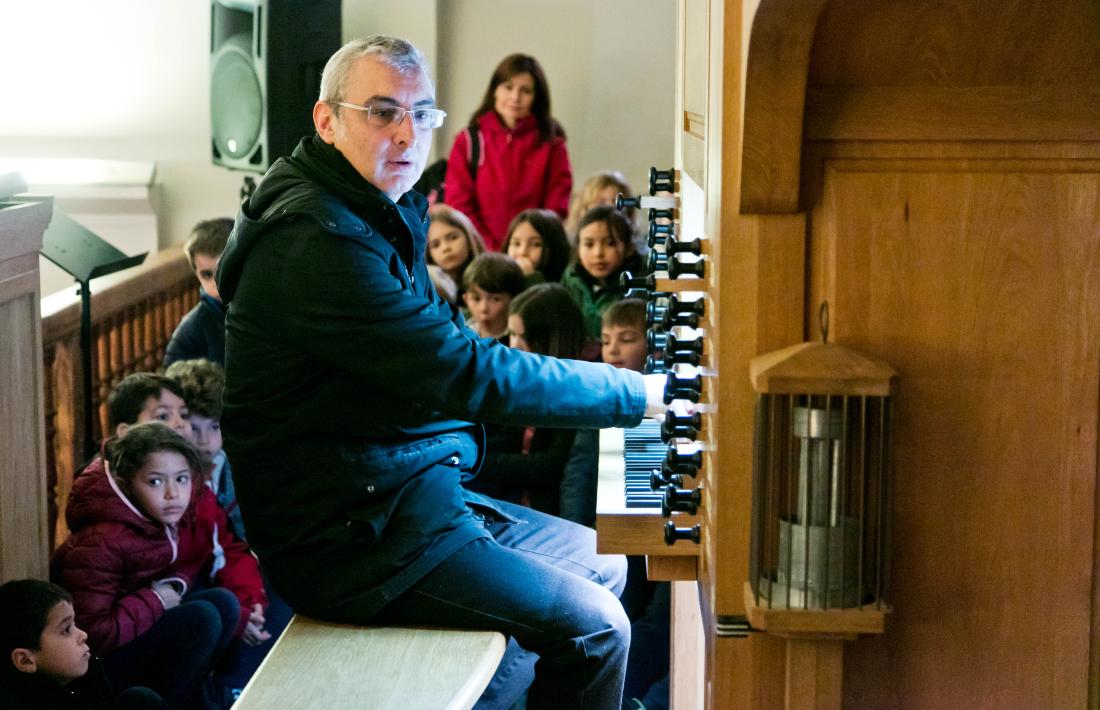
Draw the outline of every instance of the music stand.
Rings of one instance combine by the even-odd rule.
[[[91,337],[91,303],[90,280],[141,264],[147,255],[147,251],[133,257],[127,255],[66,215],[55,207],[53,217],[43,236],[43,243],[40,254],[69,274],[78,282],[81,301],[80,345],[85,397],[84,426],[84,457],[89,460],[96,453],[92,435],[93,409]]]

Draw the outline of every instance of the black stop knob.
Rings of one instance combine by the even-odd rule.
[[[681,339],[677,338],[673,334],[669,334],[666,340],[665,349],[671,351],[678,351],[693,352],[701,355],[703,351],[703,338],[699,336]]]
[[[651,249],[662,247],[671,240],[675,238],[675,225],[671,223],[659,224],[655,222],[651,222],[648,231],[648,236],[647,243]]]
[[[632,197],[623,195],[622,192],[616,195],[615,208],[621,211],[627,208],[636,208],[640,206],[641,200],[641,196]]]
[[[661,425],[661,437],[663,442],[667,443],[674,439],[681,438],[695,441],[701,428],[701,418],[697,412],[690,415],[677,415],[671,412],[667,412],[664,421]]]
[[[667,271],[669,258],[666,254],[655,250],[650,251],[647,263],[648,270],[652,273],[662,271]]]
[[[664,400],[667,405],[676,399],[686,399],[693,402],[698,402],[700,396],[702,391],[702,376],[699,374],[689,378],[679,378],[675,372],[669,372],[665,390]]]
[[[620,285],[624,289],[626,297],[647,297],[653,293],[656,286],[656,277],[651,274],[644,276],[635,277],[629,272],[623,272],[620,278]]]
[[[670,348],[666,348],[661,359],[663,367],[666,371],[670,370],[677,364],[684,364],[694,366],[699,366],[701,362],[701,355],[696,352],[685,350],[681,350],[677,351]]]
[[[683,477],[695,478],[699,473],[698,468],[687,465],[676,465],[670,464],[667,460],[663,460],[660,469],[661,475],[671,481],[674,476],[679,477],[681,481]]]
[[[681,276],[695,276],[699,278],[705,278],[707,260],[703,259],[688,263],[673,258],[669,260],[668,271],[670,278],[677,279]]]
[[[683,474],[672,473],[666,475],[661,470],[655,469],[651,472],[650,479],[650,490],[657,491],[667,486],[682,487],[684,479]]]
[[[693,300],[686,300],[674,295],[669,298],[667,308],[673,321],[672,325],[685,325],[696,328],[700,319],[706,315],[706,298],[700,298]]]
[[[686,253],[698,256],[702,255],[702,239],[682,240],[677,240],[675,233],[670,233],[666,243],[666,249],[667,253],[674,254]]]
[[[667,372],[662,358],[655,355],[648,355],[644,367],[644,374],[664,374]]]
[[[693,489],[682,489],[669,485],[663,491],[661,506],[663,517],[670,517],[672,512],[680,512],[695,515],[701,502],[701,488],[697,487]]]
[[[680,452],[675,444],[670,444],[666,452],[665,462],[676,471],[684,471],[689,469],[696,470],[701,467],[703,462],[701,449],[688,453]]]
[[[699,523],[687,528],[680,528],[676,526],[674,522],[670,520],[666,523],[664,531],[664,540],[666,545],[673,546],[677,541],[686,540],[698,544],[701,542],[701,528]]]
[[[669,299],[654,299],[646,303],[646,322],[647,328],[652,328],[660,324],[663,318],[669,304]]]
[[[670,334],[655,330],[649,330],[647,333],[647,348],[651,353],[665,348],[665,344]]]
[[[659,219],[665,219],[671,221],[675,220],[674,210],[669,209],[652,208],[648,210],[648,220],[653,221]]]
[[[649,180],[650,194],[655,195],[659,192],[676,192],[675,177],[675,169],[661,170],[651,167],[649,175]]]

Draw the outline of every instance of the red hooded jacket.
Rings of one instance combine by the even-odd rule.
[[[444,188],[444,201],[468,216],[477,228],[489,250],[499,251],[505,239],[509,223],[516,214],[528,208],[543,208],[552,210],[564,218],[567,214],[572,187],[572,175],[564,138],[558,137],[547,142],[541,139],[536,119],[532,116],[521,118],[513,129],[508,129],[493,110],[477,118],[480,135],[480,145],[475,184],[470,171],[472,157],[468,129],[457,134],[448,160]]]
[[[159,580],[177,577],[189,591],[204,574],[207,583],[222,586],[235,593],[241,604],[241,617],[235,633],[242,634],[254,603],[267,604],[257,561],[244,544],[233,537],[225,516],[209,488],[196,480],[188,508],[178,526],[175,540],[164,525],[147,517],[124,495],[106,471],[103,460],[98,456],[75,479],[65,515],[72,534],[51,557],[51,579],[72,593],[77,625],[89,634],[88,644],[98,653],[108,653],[147,631],[166,612],[163,603],[150,585]]]

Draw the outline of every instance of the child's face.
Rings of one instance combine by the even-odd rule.
[[[517,314],[512,314],[508,316],[509,347],[526,352],[531,352],[530,348],[525,339],[525,328],[522,320]]]
[[[629,369],[641,372],[644,368],[647,351],[647,345],[645,335],[641,329],[631,326],[613,326],[605,326],[602,330],[602,343],[601,350],[602,360],[617,367]]]
[[[529,222],[522,222],[514,229],[508,242],[507,255],[520,263],[525,260],[535,269],[540,267],[543,256],[543,239]]]
[[[484,336],[500,335],[506,328],[508,321],[508,308],[512,297],[507,293],[501,292],[497,293],[485,291],[476,285],[472,285],[463,295],[464,301],[472,316],[477,323],[480,334]]]
[[[221,301],[215,277],[218,258],[219,257],[195,252],[192,256],[194,264],[195,274],[199,281],[202,290],[208,295],[216,300]]]
[[[192,432],[192,444],[209,460],[219,453],[223,445],[222,435],[219,421],[211,418],[196,414],[191,414],[189,420]]]
[[[432,261],[445,271],[452,274],[460,269],[470,257],[468,242],[464,233],[457,228],[440,220],[431,222],[428,232],[428,248]]]
[[[189,420],[189,413],[183,400],[169,390],[162,390],[157,398],[151,397],[147,399],[135,423],[143,423],[153,421],[158,421],[166,425],[189,440],[192,440],[192,432]],[[117,433],[122,434],[128,426],[123,423]]]
[[[614,185],[609,185],[601,190],[597,195],[595,201],[591,207],[603,205],[606,206],[615,206],[617,196],[621,191],[619,187]]]
[[[156,521],[169,526],[175,526],[182,517],[190,501],[192,490],[192,472],[185,457],[174,451],[159,451],[150,454],[139,471],[129,481],[119,480],[120,487],[146,515]]]
[[[32,652],[35,664],[34,672],[39,672],[52,677],[63,684],[82,676],[87,672],[91,654],[86,641],[88,635],[76,626],[73,607],[69,601],[60,601],[52,608],[47,618],[46,626],[42,631],[39,650]]]
[[[587,272],[601,284],[605,283],[607,278],[622,266],[627,254],[626,245],[612,237],[606,224],[602,222],[593,222],[581,229],[578,238],[578,262]]]

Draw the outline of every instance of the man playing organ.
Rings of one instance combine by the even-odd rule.
[[[476,474],[483,456],[481,422],[570,427],[632,426],[663,409],[663,379],[596,363],[568,361],[522,352],[478,337],[433,289],[425,264],[426,201],[410,189],[422,172],[435,130],[444,120],[420,51],[401,39],[373,37],[348,43],[327,62],[313,116],[317,131],[271,168],[238,217],[218,270],[218,288],[227,305],[224,446],[234,463],[238,498],[254,546],[273,585],[292,607],[306,614],[339,622],[439,625],[502,631],[512,637],[513,668],[532,668],[534,653],[542,659],[526,702],[529,708],[618,708],[629,641],[629,625],[617,598],[625,568],[622,558],[595,555],[595,534],[587,528],[464,490],[460,483]],[[487,692],[501,692],[506,679],[498,676]]]

